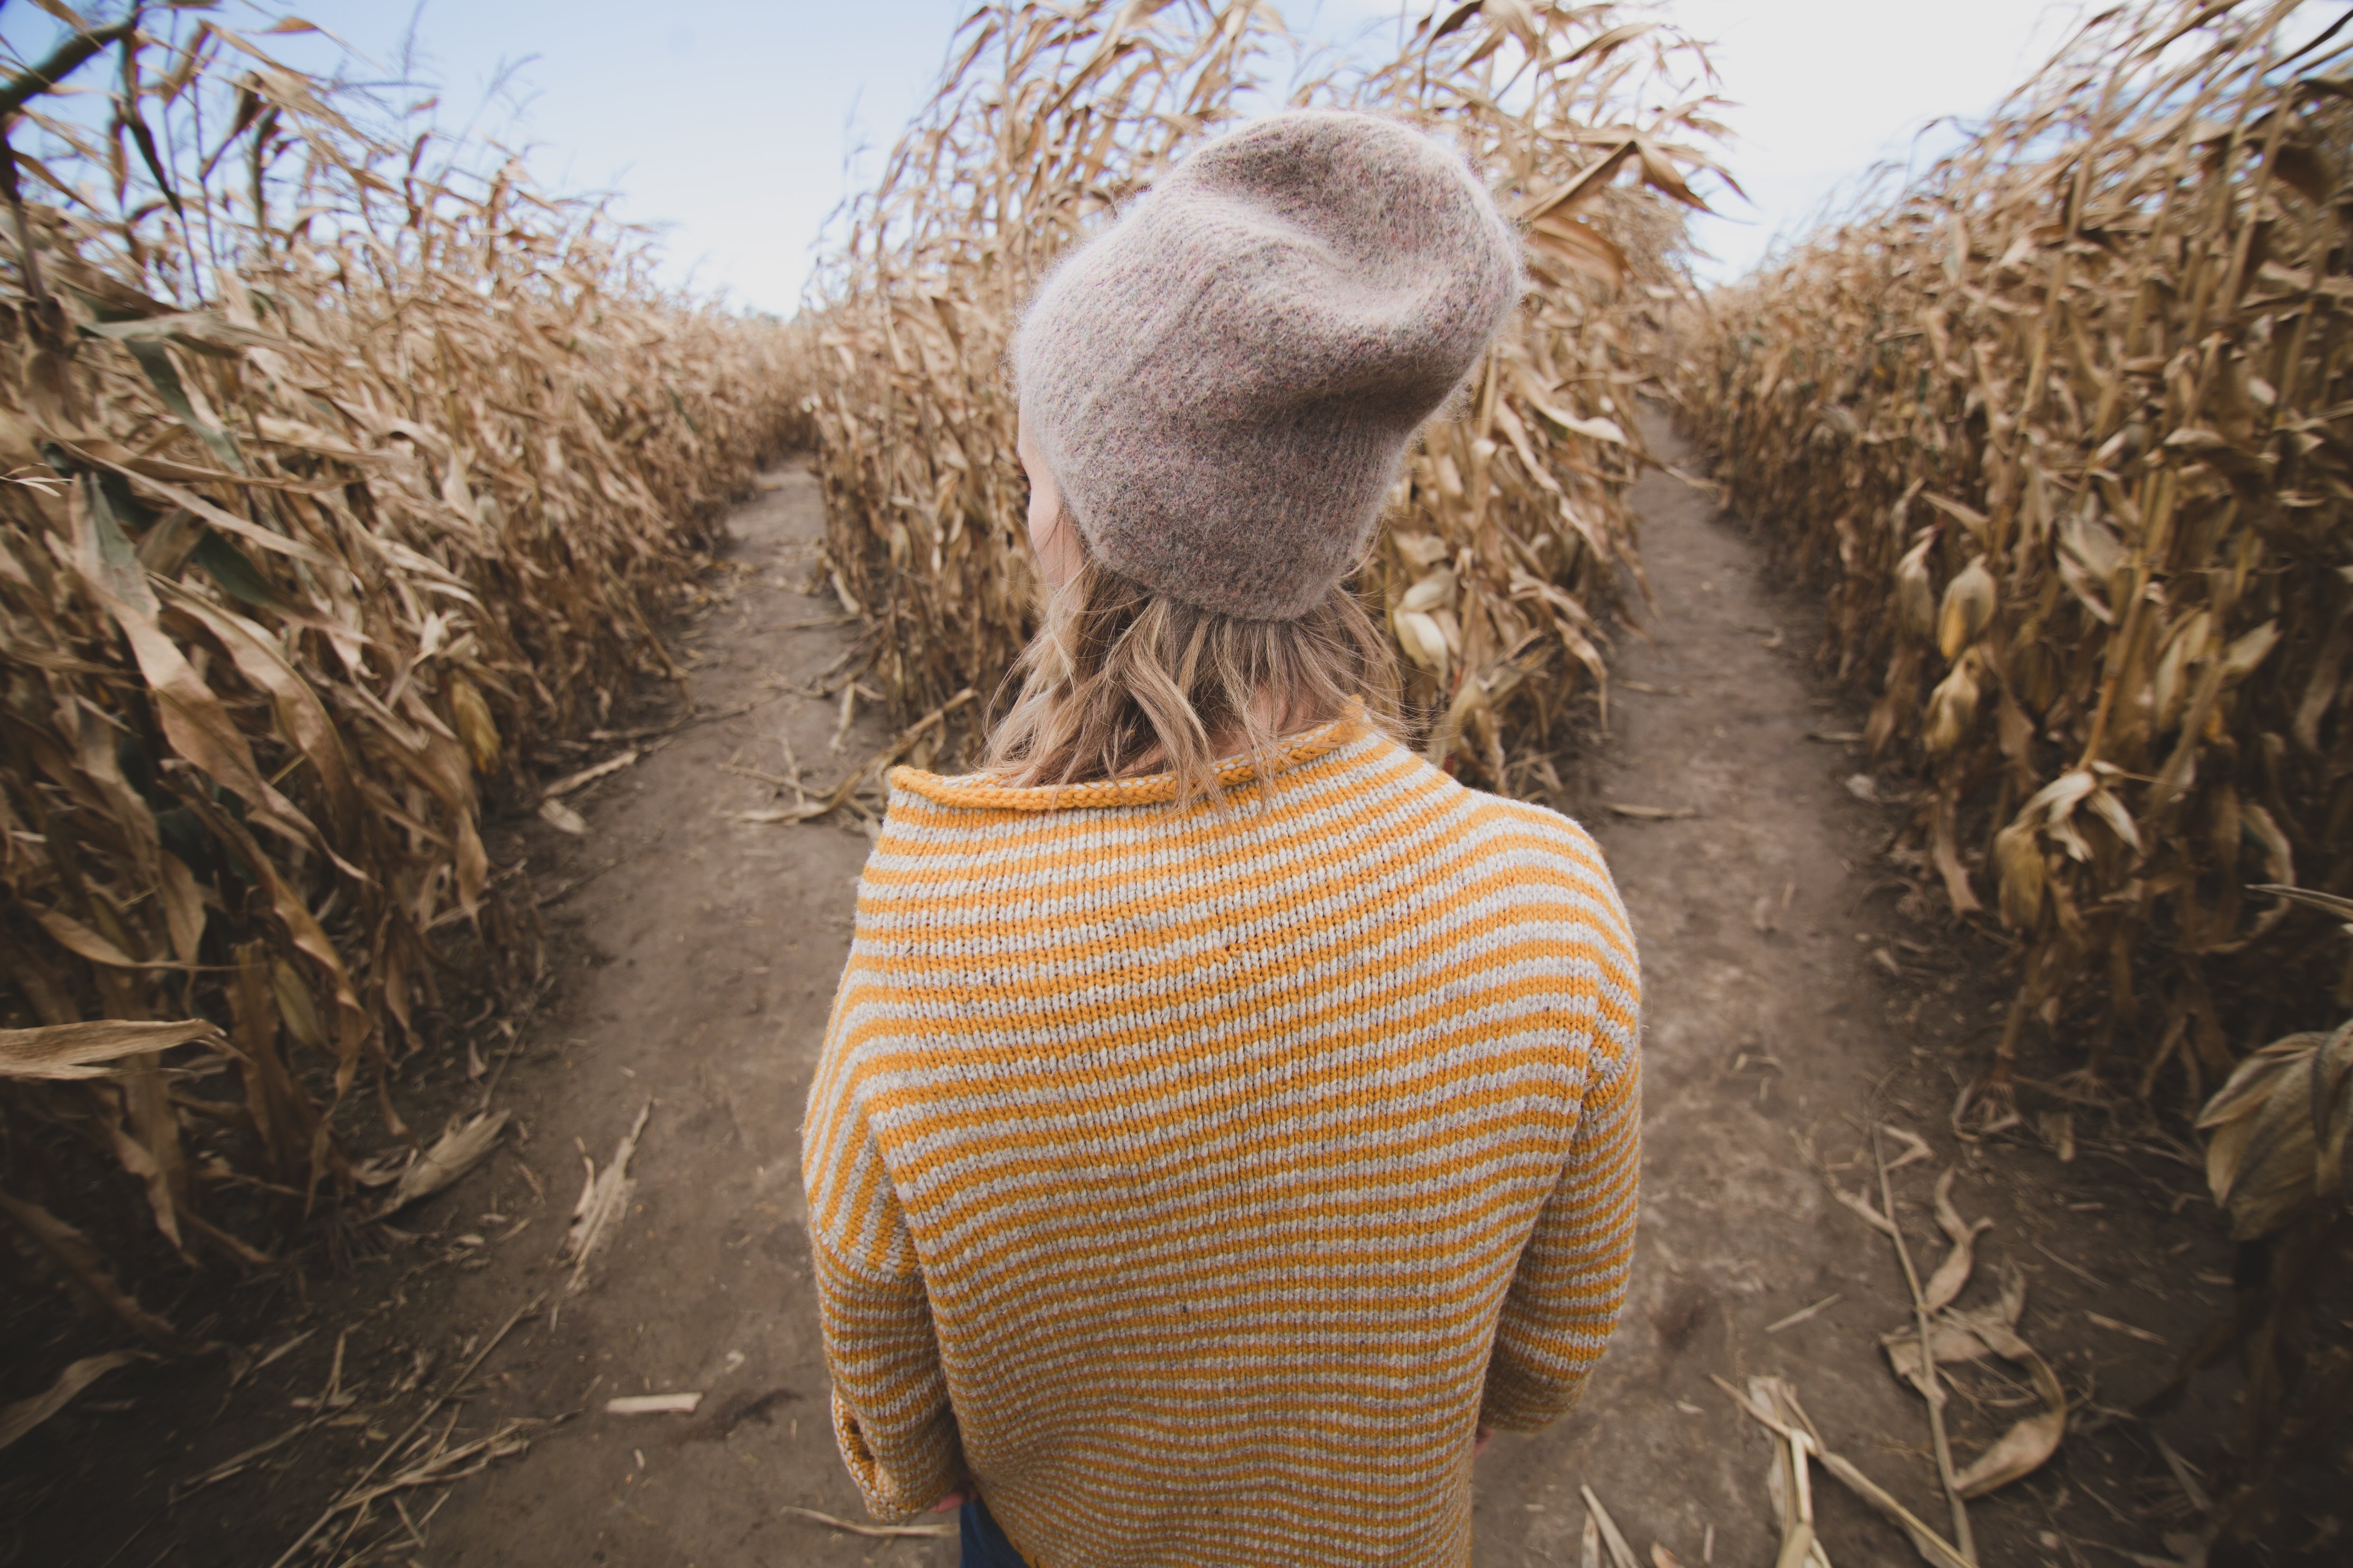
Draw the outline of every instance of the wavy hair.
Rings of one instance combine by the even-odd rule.
[[[1398,665],[1390,643],[1349,584],[1336,584],[1315,607],[1295,620],[1244,620],[1207,611],[1149,590],[1113,570],[1084,545],[1066,512],[1061,521],[1083,556],[1071,580],[1048,596],[1041,627],[1006,679],[1016,693],[992,731],[987,766],[1009,784],[1043,785],[1092,782],[1164,772],[1176,774],[1180,800],[1220,797],[1220,756],[1244,756],[1271,788],[1280,777],[1282,740],[1345,714],[1360,700],[1369,722],[1392,734],[1399,731]]]

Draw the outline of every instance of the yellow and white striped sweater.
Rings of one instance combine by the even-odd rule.
[[[804,1126],[804,1171],[839,1447],[876,1516],[915,1514],[968,1473],[1032,1568],[1465,1563],[1473,1424],[1532,1430],[1570,1408],[1622,1305],[1635,1221],[1640,1118],[1637,957],[1624,910],[1592,839],[1555,812],[1470,791],[1353,716],[1294,742],[1263,810],[1247,765],[1226,770],[1228,810],[1176,804],[1169,777],[1038,789],[896,770]]]

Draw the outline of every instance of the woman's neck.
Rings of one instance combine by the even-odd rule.
[[[1326,723],[1339,715],[1310,711],[1292,698],[1262,690],[1251,700],[1250,716],[1277,739]],[[1246,752],[1250,747],[1250,731],[1241,724],[1229,724],[1208,735],[1210,756],[1220,761]],[[1155,742],[1121,773],[1123,777],[1139,776],[1166,770],[1168,760],[1165,748]]]

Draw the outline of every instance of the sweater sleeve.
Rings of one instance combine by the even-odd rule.
[[[872,1516],[887,1521],[921,1514],[961,1479],[965,1466],[921,1274],[878,1279],[834,1258],[823,1238],[816,1237],[813,1247],[826,1356],[832,1379],[831,1411],[838,1447]]]
[[[1479,1418],[1483,1426],[1514,1431],[1536,1431],[1566,1414],[1577,1403],[1588,1373],[1606,1347],[1625,1301],[1635,1232],[1641,1144],[1641,1081],[1634,1013],[1604,1004],[1604,1020],[1596,1032],[1595,1060],[1607,1075],[1588,1081],[1565,1165],[1525,1247],[1501,1311]]]
[[[921,1514],[963,1478],[965,1465],[920,1263],[871,1125],[854,1063],[845,1059],[839,1037],[847,1006],[839,1002],[803,1130],[803,1168],[824,1348],[832,1383],[831,1409],[838,1445],[871,1514],[885,1521]]]

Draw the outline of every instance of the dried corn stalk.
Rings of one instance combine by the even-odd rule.
[[[2021,986],[1988,1088],[2000,1092],[2028,1019],[2084,1035],[2095,1068],[2118,1027],[2144,1040],[2143,1091],[2170,1060],[2183,1064],[2190,1106],[2232,1068],[2232,1044],[2313,1016],[2353,990],[2337,927],[2248,883],[2346,889],[2353,805],[2353,729],[2341,715],[2353,630],[2347,507],[2352,501],[2353,282],[2346,268],[2353,95],[2337,31],[2298,47],[2294,4],[2194,5],[2166,1],[2104,12],[1969,142],[1892,198],[1805,242],[1687,319],[1678,398],[1731,491],[1785,561],[1828,584],[1831,647],[1841,673],[1877,688],[1867,741],[1919,775],[1911,850],[1938,875],[1957,913],[1997,918],[2016,935]]]
[[[794,420],[804,365],[792,334],[662,297],[649,285],[641,242],[586,204],[543,197],[484,152],[290,71],[220,20],[153,7],[133,23],[66,37],[57,71],[30,71],[0,88],[16,179],[0,216],[0,1082],[2,1217],[91,1299],[135,1327],[139,1310],[100,1263],[100,1243],[133,1276],[169,1255],[138,1238],[89,1180],[95,1159],[132,1175],[169,1248],[247,1258],[352,1173],[335,1111],[361,1076],[426,1043],[417,1013],[451,982],[452,937],[497,973],[533,965],[534,927],[492,884],[478,819],[542,737],[595,722],[634,673],[669,668],[647,616],[694,567],[706,524]],[[112,96],[42,97],[77,54]],[[200,1039],[234,1049],[208,1058],[161,1053]],[[186,1067],[223,1076],[227,1092],[191,1090]]]
[[[1675,297],[1687,181],[1706,161],[1686,141],[1713,134],[1704,58],[1677,33],[1601,5],[1472,2],[1432,16],[1395,60],[1336,70],[1294,89],[1293,100],[1371,108],[1410,117],[1460,142],[1527,229],[1535,289],[1514,328],[1414,453],[1361,587],[1388,616],[1412,679],[1409,698],[1439,720],[1432,750],[1492,786],[1521,790],[1580,682],[1606,679],[1598,620],[1635,557],[1624,492],[1644,458],[1630,416],[1660,300]],[[1115,5],[987,5],[958,31],[938,93],[893,151],[877,186],[848,208],[848,239],[819,281],[818,427],[831,563],[844,603],[869,615],[881,686],[904,713],[936,708],[966,685],[992,690],[1035,624],[1007,352],[1024,300],[1053,259],[1194,143],[1241,111],[1282,39],[1272,8],[1255,0]]]

